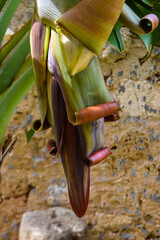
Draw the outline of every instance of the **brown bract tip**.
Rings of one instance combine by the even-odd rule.
[[[57,148],[56,143],[54,139],[49,139],[47,144],[47,148],[50,154],[54,156],[55,156],[57,152]]]
[[[95,152],[89,156],[87,157],[89,158],[87,158],[85,163],[90,167],[95,165],[99,163],[105,159],[105,158],[111,154],[111,152],[109,148],[107,147],[105,147]]]

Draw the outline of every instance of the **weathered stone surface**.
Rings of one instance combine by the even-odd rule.
[[[160,63],[159,48],[155,48],[151,57],[141,67],[139,63],[139,58],[143,57],[146,53],[146,49],[141,40],[127,29],[123,29],[123,34],[125,50],[123,55],[121,55],[109,45],[104,48],[100,56],[103,72],[107,86],[113,95],[121,104],[122,109],[121,118],[118,122],[112,123],[106,123],[105,127],[106,139],[106,143],[112,151],[112,155],[100,164],[91,168],[91,185],[89,206],[85,218],[90,227],[89,234],[89,240],[105,239],[136,239],[140,240],[149,239],[158,239],[160,235],[160,146],[160,103],[159,99],[160,93]],[[8,126],[7,132],[19,137],[14,149],[1,170],[2,176],[2,180],[0,186],[0,239],[5,239],[17,240],[18,233],[17,229],[24,211],[31,211],[56,206],[61,206],[70,208],[65,177],[60,159],[50,156],[46,150],[47,139],[52,138],[52,132],[49,130],[36,134],[28,145],[26,142],[25,133],[29,129],[32,120],[39,118],[39,113],[35,88],[33,88],[22,101],[17,108]],[[12,30],[15,31],[16,23]],[[25,12],[22,6],[21,11]],[[28,1],[22,1],[23,4]]]
[[[54,207],[56,208],[52,208],[45,210],[29,212],[24,213],[22,219],[20,227],[19,240],[73,240],[71,239],[80,240],[86,239],[86,236],[87,226],[84,220],[82,219],[77,218],[73,212],[71,210],[59,207]]]

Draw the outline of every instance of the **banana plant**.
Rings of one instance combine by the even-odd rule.
[[[0,120],[1,124],[0,135],[0,143],[1,143],[7,123],[14,109],[20,100],[28,90],[35,82],[39,104],[40,112],[40,119],[33,121],[31,130],[27,133],[27,139],[29,142],[35,131],[40,131],[52,126],[55,139],[49,139],[47,146],[49,152],[53,155],[60,154],[68,185],[68,192],[71,205],[75,213],[78,217],[82,217],[85,213],[87,209],[89,199],[90,177],[90,167],[104,160],[111,152],[105,144],[104,133],[104,121],[115,121],[119,119],[120,105],[114,99],[107,89],[103,77],[98,56],[107,39],[121,51],[123,48],[120,31],[121,26],[127,25],[135,32],[139,34],[147,34],[154,31],[158,24],[158,19],[156,15],[150,14],[141,18],[131,5],[123,0],[50,0],[35,0],[35,7],[32,22],[30,21],[3,47],[0,50]],[[0,23],[5,22],[0,40],[2,40],[10,19],[6,20],[8,13],[12,17],[16,8],[21,0],[10,0],[5,10],[0,17]],[[30,39],[31,58],[28,56],[29,52],[29,40],[28,29],[31,24]],[[137,0],[137,8],[145,4],[144,1]],[[0,9],[4,6],[5,0],[3,0]],[[7,71],[10,66],[12,71]]]
[[[45,20],[48,15],[48,10],[44,9],[45,1],[36,1],[35,13],[30,35],[31,49],[31,55],[34,69],[37,92],[41,114],[41,119],[39,124],[37,119],[33,124],[33,130],[39,130],[43,129],[48,125],[52,126],[54,132],[55,140],[50,140],[48,144],[49,151],[53,154],[60,153],[65,174],[67,179],[70,202],[74,211],[78,217],[82,217],[86,211],[88,205],[90,180],[90,167],[98,163],[107,157],[111,153],[107,146],[104,145],[104,117],[114,120],[119,119],[118,112],[121,109],[119,103],[115,102],[105,85],[98,57],[97,57],[113,28],[120,14],[123,5],[123,1],[115,1],[115,4],[111,4],[117,12],[109,24],[110,17],[105,11],[106,20],[99,17],[95,19],[95,9],[97,12],[97,16],[107,7],[109,14],[111,7],[103,1],[97,5],[97,1],[82,1],[77,4],[73,1],[75,7],[69,8],[66,2],[59,7],[60,14],[53,14],[47,22]],[[79,30],[78,35],[74,34],[66,27],[61,25],[67,22],[63,17],[70,11],[69,16],[78,16],[78,12],[81,7],[87,10],[85,17],[90,14],[89,24],[92,20],[93,30],[89,25],[85,31],[87,24],[78,26]],[[46,1],[49,11],[54,12],[57,4],[52,1]],[[104,26],[102,30],[97,30],[100,25]],[[79,19],[76,24],[71,30],[77,28],[77,24]],[[74,20],[70,19],[69,26]],[[86,40],[87,35],[91,38]],[[78,38],[84,36],[82,40]],[[100,8],[96,7],[100,4]],[[91,30],[88,35],[89,28]]]
[[[145,34],[154,30],[158,24],[158,19],[154,14],[154,19],[146,17],[141,19],[125,4],[123,0],[111,1],[98,0],[65,1],[60,4],[56,1],[36,0],[33,24],[32,24],[30,37],[31,49],[31,54],[41,115],[41,119],[33,122],[32,127],[32,131],[40,131],[48,126],[52,127],[54,133],[55,139],[50,139],[48,143],[48,149],[51,154],[55,155],[60,153],[64,170],[67,180],[69,197],[72,208],[78,217],[82,217],[85,213],[88,205],[89,198],[90,176],[90,167],[104,160],[111,152],[105,144],[104,137],[104,121],[114,121],[119,119],[119,114],[120,106],[111,95],[105,85],[98,57],[101,50],[112,31],[118,19],[124,24],[130,20],[130,25],[135,32]]]

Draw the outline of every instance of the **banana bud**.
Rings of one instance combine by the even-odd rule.
[[[104,147],[104,117],[114,118],[121,107],[116,103],[106,87],[100,65],[99,59],[94,55],[99,51],[102,43],[94,53],[81,42],[58,23],[56,27],[52,27],[50,35],[50,29],[41,23],[35,20],[32,27],[31,34],[31,53],[35,75],[37,92],[41,114],[41,120],[36,120],[32,126],[33,130],[40,130],[44,128],[46,123],[53,127],[55,140],[49,140],[47,147],[51,155],[60,153],[65,174],[67,179],[70,202],[74,211],[78,217],[82,217],[86,211],[89,199],[90,175],[90,167],[102,161],[111,153],[108,147]],[[122,6],[123,0],[117,0],[117,12],[116,17],[109,28],[111,30]],[[48,2],[53,3],[52,7],[56,5],[56,0]],[[42,6],[38,13],[43,12]],[[103,0],[101,0],[102,6],[103,9]],[[94,15],[92,10],[92,12],[92,18]],[[104,43],[106,35],[103,40]],[[41,2],[40,0],[35,2]]]

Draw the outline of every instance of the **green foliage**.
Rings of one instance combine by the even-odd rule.
[[[12,115],[13,112],[18,104],[24,96],[34,84],[34,78],[32,66],[30,66],[19,78],[14,81],[13,82],[9,88],[2,94],[0,96],[0,110],[1,108],[0,115],[0,120],[1,124],[0,131],[0,141],[4,140],[3,139],[4,133],[7,126],[9,120]]]
[[[1,0],[0,3],[0,12],[2,10],[7,0]]]
[[[160,22],[160,1],[154,0],[126,0],[126,4],[132,9],[137,16],[141,18],[148,14],[154,13],[159,19]],[[149,54],[154,45],[160,46],[160,23],[159,25],[152,33],[145,35],[138,34],[140,35],[139,36],[145,44]],[[119,30],[122,26],[122,25],[116,29],[116,24],[111,35],[108,40],[109,40],[110,43],[116,47],[119,52],[121,50],[119,46],[122,39],[119,33]],[[114,37],[113,39],[113,35],[117,35],[119,34],[119,37]]]
[[[7,56],[15,47],[21,40],[28,31],[29,31],[31,23],[31,18],[20,30],[16,32],[12,38],[0,49],[0,63],[1,65],[3,61]],[[27,45],[29,42],[28,40],[28,42]]]
[[[2,67],[0,71],[0,94],[4,92],[9,86],[11,84],[13,79],[15,75],[19,69],[19,68],[22,64],[29,53],[29,48],[30,50],[29,43],[29,36],[28,33],[18,45],[17,47],[9,57],[5,63]]]
[[[30,59],[26,58],[29,54],[30,50],[29,43],[29,31],[31,20],[30,20],[12,37],[10,41],[0,48],[0,110],[1,108],[0,115],[0,144],[1,144],[4,136],[5,130],[7,126],[9,120],[18,104],[31,87],[33,86],[34,82],[34,77]],[[20,0],[11,0],[7,2],[4,0],[0,2],[0,9],[1,13],[0,20],[1,31],[0,38],[0,43],[1,45],[4,38],[5,33],[14,14],[17,8],[20,3]],[[5,4],[5,10],[3,8]]]
[[[11,0],[9,1],[8,2],[8,3],[5,9],[4,10],[4,11],[0,17],[1,35],[0,33],[0,45],[1,45],[3,38],[7,29],[14,14],[17,8],[20,3],[21,0]],[[5,0],[4,2],[3,0],[2,6],[4,5],[3,3],[5,3]]]
[[[122,38],[120,31],[120,29],[123,25],[119,22],[117,20],[117,22],[114,27],[114,28],[111,33],[107,41],[113,45],[119,52],[123,52],[124,50],[124,46]]]

